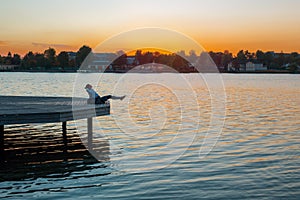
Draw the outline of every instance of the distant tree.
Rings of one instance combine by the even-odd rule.
[[[272,64],[273,60],[274,60],[274,56],[273,52],[266,52],[264,56],[264,64],[269,68],[267,69],[272,69],[272,67],[275,67],[275,64]]]
[[[269,65],[269,69],[279,69],[282,67],[276,62],[271,62]]]
[[[157,60],[159,57],[161,55],[159,51],[155,51],[153,54],[154,58],[153,59],[155,60],[153,60],[156,64],[157,62]]]
[[[228,69],[228,65],[231,61],[232,63],[233,58],[232,53],[231,53],[227,50],[225,51],[224,52],[222,56],[221,64],[224,68],[226,72]]]
[[[7,65],[11,65],[12,63],[12,55],[10,51],[5,59],[5,64]]]
[[[64,69],[64,68],[69,66],[69,56],[67,52],[66,51],[62,51],[62,53],[61,51],[57,57],[57,61],[59,66],[63,69]]]
[[[22,68],[27,69],[31,69],[35,67],[36,67],[36,63],[35,56],[32,51],[31,51],[27,53],[24,57],[21,63]]]
[[[91,53],[92,49],[90,47],[83,45],[85,46],[83,46],[77,51],[76,56],[76,65],[79,67],[90,53]]]
[[[74,68],[76,67],[76,61],[74,59],[70,59],[72,60],[69,60],[68,66]]]
[[[265,58],[265,55],[263,51],[259,50],[257,50],[255,54],[256,59],[260,62],[263,63]]]
[[[184,50],[180,50],[180,51],[176,53],[178,55],[182,57],[183,58],[187,57],[186,56],[186,54]]]
[[[296,61],[294,62],[298,63],[296,64],[300,66],[300,58],[299,54],[296,58]]]
[[[213,60],[216,65],[217,67],[218,65],[218,67],[222,65],[221,63],[222,61],[222,53],[218,52],[217,53],[210,51],[209,54]]]
[[[237,54],[237,62],[240,64],[245,64],[247,62],[247,58],[243,50],[240,50]]]
[[[290,55],[293,57],[298,57],[299,55],[299,53],[297,52],[292,52]]]
[[[136,50],[135,56],[135,60],[137,61],[139,65],[141,64],[145,64],[143,62],[143,58],[142,51],[140,50]]]
[[[195,50],[190,50],[189,53],[189,57],[188,55],[189,62],[194,63],[196,63],[198,59],[198,57]]]
[[[274,62],[276,62],[278,66],[278,69],[282,68],[286,63],[285,60],[285,56],[283,52],[279,53],[279,54],[274,60]]]
[[[247,49],[244,53],[246,57],[247,60],[250,60],[254,58],[255,56],[255,54],[250,52],[249,52]]]
[[[46,62],[47,62],[46,68],[50,68],[54,66],[55,66],[56,62],[56,56],[55,58],[56,53],[55,49],[49,47],[48,49],[44,51],[44,57],[46,58]]]
[[[187,72],[188,66],[188,61],[183,58],[183,57],[177,54],[173,55],[176,57],[173,60],[173,62],[171,66],[172,68],[179,72]]]
[[[201,73],[208,72],[212,72],[210,71],[214,70],[214,63],[215,65],[214,61],[210,55],[211,51],[210,53],[204,51],[200,53],[199,59],[197,63],[197,70]]]
[[[240,71],[240,64],[237,59],[233,59],[232,64],[233,69],[234,67],[234,71]]]
[[[299,55],[297,52],[293,52],[290,54],[289,55],[286,60],[286,62],[291,64],[292,63],[296,63]]]
[[[49,63],[47,59],[45,58],[44,54],[40,53],[37,53],[33,56],[36,58],[34,58],[36,62],[36,66],[39,70],[41,69],[45,69]]]
[[[156,61],[154,62],[161,64],[166,65],[171,67],[173,62],[175,58],[175,57],[174,53],[173,55],[160,54],[156,59]]]
[[[122,66],[127,64],[127,54],[124,52],[122,55],[121,52],[120,52],[116,54],[118,55],[118,58],[117,59],[113,61],[113,65]]]
[[[143,59],[144,57],[143,62],[144,64],[151,63],[154,61],[154,57],[152,52],[147,52],[143,54]]]
[[[288,70],[293,73],[294,73],[298,71],[298,68],[297,63],[292,63],[291,65],[290,63]]]
[[[21,63],[21,56],[17,54],[14,54],[12,60],[12,64],[16,65],[20,65]]]

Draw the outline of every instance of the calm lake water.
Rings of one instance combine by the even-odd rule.
[[[86,120],[81,120],[68,123],[68,146],[66,152],[61,135],[61,124],[35,124],[6,126],[6,151],[12,160],[0,168],[0,198],[11,199],[223,199],[300,199],[300,75],[225,74],[221,76],[190,74],[84,74],[50,73],[0,73],[0,95],[64,96],[87,96],[83,88],[86,83],[91,83],[100,94],[128,95],[123,101],[111,101],[111,115],[94,119],[95,150],[92,157],[82,144],[80,139],[86,136]]]

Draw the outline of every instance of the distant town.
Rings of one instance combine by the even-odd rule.
[[[12,54],[10,51],[6,56],[0,55],[0,71],[15,72],[82,72],[86,73],[91,72],[107,72],[114,73],[137,72],[149,72],[153,73],[166,72],[194,73],[203,72],[240,73],[300,73],[300,55],[296,52],[291,53],[277,52],[270,51],[266,52],[259,50],[255,52],[250,52],[247,50],[241,50],[235,55],[228,51],[220,52],[203,52],[198,55],[192,50],[187,53],[183,51],[175,53],[169,53],[152,50],[137,50],[127,55],[124,51],[120,51],[113,53],[93,53],[90,47],[84,45],[76,52],[63,51],[57,54],[56,50],[50,47],[42,53],[34,53],[30,51],[23,58],[18,54]]]

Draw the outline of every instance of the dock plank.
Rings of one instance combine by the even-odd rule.
[[[106,115],[110,114],[110,104],[87,104],[86,98],[58,97],[47,97],[25,96],[0,96],[0,125],[14,124],[37,123],[44,123],[61,122],[73,120],[93,117]]]

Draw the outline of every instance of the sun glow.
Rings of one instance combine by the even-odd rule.
[[[268,51],[300,52],[300,30],[297,25],[300,21],[300,14],[297,10],[300,6],[300,1],[293,0],[279,1],[281,0],[267,1],[254,0],[250,1],[222,0],[207,1],[197,0],[172,0],[155,0],[150,2],[133,0],[123,1],[118,0],[102,1],[95,0],[85,1],[75,0],[71,3],[58,0],[47,0],[40,2],[33,0],[21,1],[11,0],[1,2],[0,15],[0,55],[6,55],[9,51],[23,55],[29,51],[42,52],[49,47],[54,47],[57,51],[77,51],[80,46],[87,45],[93,48],[104,42],[111,37],[137,28],[150,27],[155,27],[177,31],[195,40],[208,51],[221,51],[228,50],[234,53],[241,49],[247,49],[251,51],[261,50]],[[138,48],[155,48],[163,46],[168,50],[175,52],[186,49],[175,49],[173,44],[165,37],[154,37],[149,34],[142,38],[135,37],[136,40],[125,41],[106,47],[106,52],[112,52],[118,48],[127,51]],[[147,46],[141,43],[141,39],[148,40]],[[174,42],[177,38],[169,38]]]

